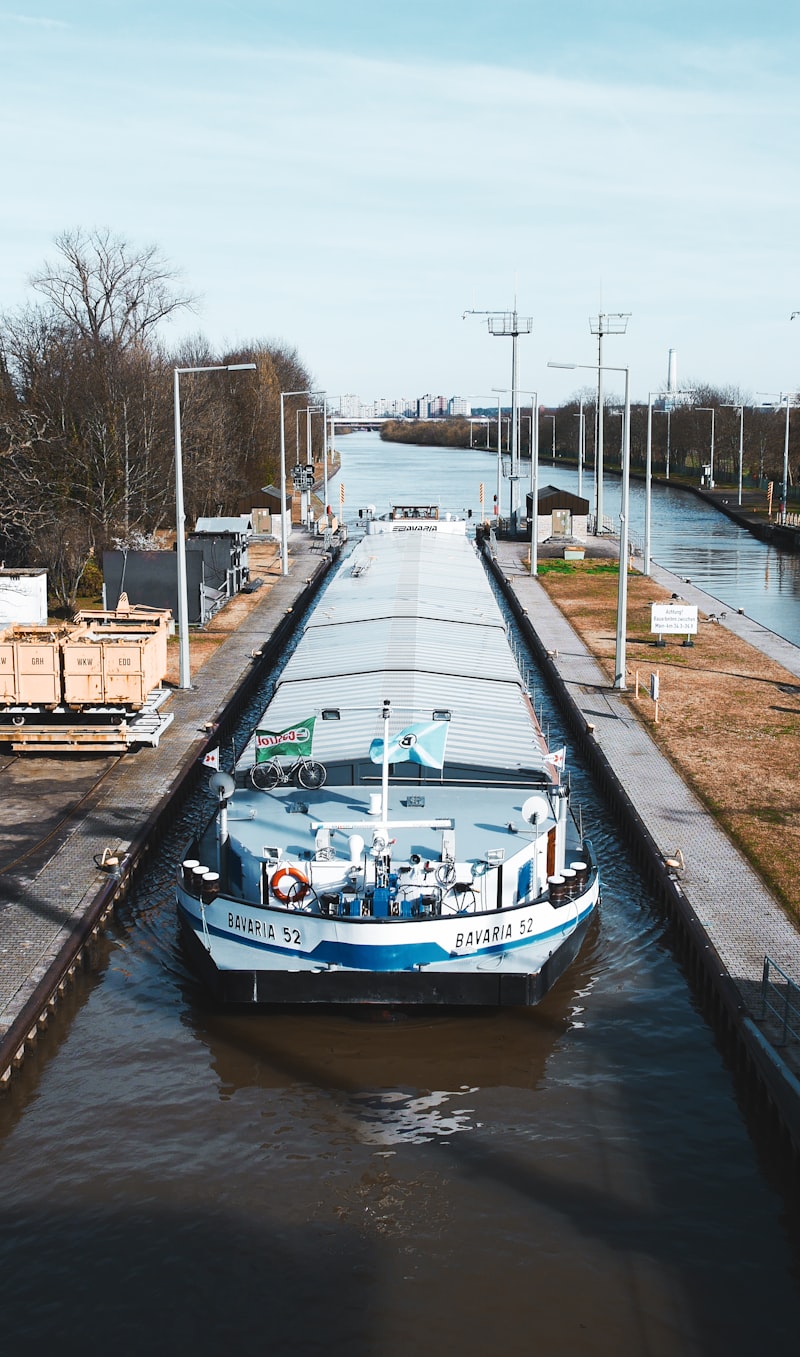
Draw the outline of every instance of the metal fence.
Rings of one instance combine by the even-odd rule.
[[[768,1013],[780,1029],[780,1038],[776,1041],[776,1045],[786,1045],[789,1040],[800,1041],[800,987],[769,957],[765,956],[762,978],[761,991],[762,1003],[760,1021],[766,1020]]]

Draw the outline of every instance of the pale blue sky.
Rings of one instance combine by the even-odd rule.
[[[166,331],[166,338],[201,329],[217,347],[260,336],[289,341],[332,395],[484,394],[510,380],[510,347],[463,310],[511,308],[533,317],[534,333],[520,342],[520,384],[555,402],[581,383],[581,377],[547,370],[547,359],[592,363],[596,354],[587,319],[599,310],[632,312],[628,336],[607,342],[606,360],[630,365],[635,397],[664,386],[669,348],[677,349],[679,376],[763,391],[796,386],[800,354],[800,267],[798,261],[798,67],[800,23],[780,0],[745,3],[717,0],[578,0],[571,4],[421,0],[366,6],[353,0],[192,0],[0,1],[0,114],[5,165],[0,262],[0,310],[29,297],[25,280],[52,252],[52,239],[61,229],[106,226],[137,244],[157,243],[201,300],[198,312]]]

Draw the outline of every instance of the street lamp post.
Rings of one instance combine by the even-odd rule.
[[[326,397],[323,402],[325,413],[324,423],[328,432],[323,439],[323,489],[325,505],[326,521],[329,510],[329,499],[328,468],[329,452],[334,446],[334,427],[335,419],[332,411],[330,417],[330,423],[328,427],[327,404]]]
[[[664,392],[649,392],[648,398],[646,453],[645,496],[645,516],[643,562],[643,574],[649,577],[651,560],[651,507],[652,485],[652,427],[653,399],[666,399]],[[669,411],[662,410],[655,413],[667,413],[668,419],[667,446],[667,480],[669,476]]]
[[[780,513],[782,523],[786,522],[788,502],[788,467],[790,420],[791,394],[786,393],[786,413],[782,478]]]
[[[502,421],[501,396],[498,394],[497,437],[497,491],[495,499],[495,513],[497,521],[496,526],[499,527],[499,522],[501,514],[502,461]]]
[[[604,365],[604,371],[625,372],[623,448],[622,446],[622,490],[619,543],[619,576],[617,614],[614,688],[622,691],[626,691],[626,639],[629,520],[630,444],[630,370],[628,366],[622,367]],[[583,368],[593,369],[595,365],[552,362],[548,362],[548,367],[573,370]]]
[[[175,462],[176,537],[179,655],[179,687],[184,690],[191,687],[189,639],[187,568],[185,534],[185,519],[182,452],[180,398],[180,376],[207,372],[256,370],[256,363],[237,364],[209,365],[174,369],[174,416]]]
[[[742,503],[743,463],[743,427],[744,403],[733,403],[722,408],[730,408],[738,411],[739,417],[739,434],[738,457],[738,507],[741,507]]]
[[[652,412],[658,414],[665,414],[667,418],[667,432],[665,458],[665,478],[668,482],[670,478],[671,422],[671,408],[667,408],[662,410],[656,409]]]
[[[788,472],[789,450],[790,414],[793,392],[781,392],[775,404],[773,401],[773,409],[786,401],[786,413],[784,443],[784,450],[780,504],[779,511],[781,521],[785,522],[788,503]],[[759,479],[763,474],[763,444],[762,446],[762,460],[759,473]],[[792,313],[792,319],[800,312]]]
[[[531,392],[531,511],[530,570],[530,576],[536,576],[538,572],[538,462],[539,458],[538,441],[538,392]]]
[[[306,413],[306,446],[305,465],[310,468],[313,464],[312,433],[312,414],[323,414],[323,407],[319,405],[310,405],[299,408],[296,414],[296,431],[300,415]],[[301,493],[301,518],[304,526],[308,527],[311,519],[311,486],[310,481],[304,481]],[[299,445],[299,438],[296,438],[296,453],[297,465],[301,464]]]
[[[536,408],[538,403],[538,392],[520,388],[516,394],[531,395],[531,463],[530,480],[532,501],[531,510],[531,540],[530,573],[536,576],[537,570],[536,549],[537,545],[536,534],[538,519],[538,416]],[[501,396],[508,393],[503,389],[492,388],[498,392],[498,419],[499,417]],[[500,489],[500,473],[499,469],[500,453],[500,443],[498,439],[498,501]]]
[[[583,498],[583,472],[585,453],[585,417],[583,408],[584,402],[582,397],[580,398],[579,413],[574,417],[579,420],[578,445],[578,495]]]
[[[710,461],[709,484],[710,489],[714,489],[714,459],[715,437],[715,417],[716,411],[714,407],[697,407],[699,412],[707,412],[711,413]]]
[[[738,460],[738,508],[742,505],[743,460],[743,430],[744,402],[739,409],[740,418]]]
[[[552,463],[555,467],[556,457],[556,415],[546,415],[545,418],[552,420]]]
[[[288,535],[285,514],[286,484],[285,414],[284,400],[288,397],[304,395],[313,396],[320,396],[322,392],[305,389],[300,391],[294,391],[280,392],[280,470],[281,556],[281,574],[285,577],[288,573]],[[323,457],[325,457],[325,436],[323,436]]]

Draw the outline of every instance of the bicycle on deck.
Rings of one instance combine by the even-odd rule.
[[[306,790],[313,790],[322,787],[326,781],[327,771],[322,763],[301,756],[293,763],[284,766],[275,759],[254,764],[250,772],[250,780],[256,789],[264,791],[273,789],[279,785],[291,783]]]

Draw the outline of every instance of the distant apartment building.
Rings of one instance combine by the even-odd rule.
[[[351,393],[338,397],[338,410],[332,411],[342,420],[352,419],[407,418],[427,419],[445,416],[470,416],[471,404],[464,398],[454,396],[449,399],[428,393],[417,398],[391,398],[382,396],[368,402],[362,401],[358,395]]]

